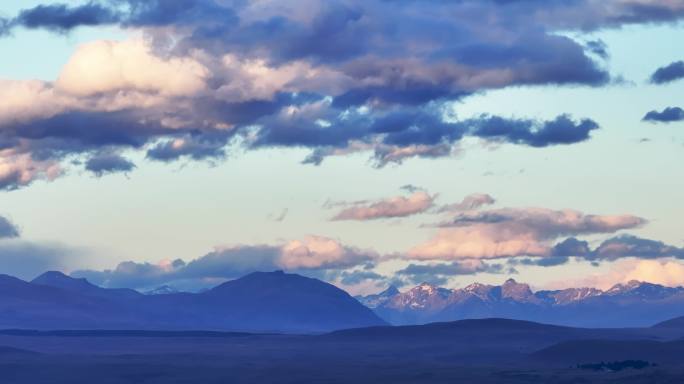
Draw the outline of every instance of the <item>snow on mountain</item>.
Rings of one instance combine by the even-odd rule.
[[[369,308],[373,309],[385,304],[386,302],[390,300],[395,296],[400,294],[400,292],[395,286],[391,286],[381,293],[365,296],[357,296],[356,299]]]
[[[385,305],[391,308],[409,308],[412,310],[417,310],[417,309],[430,311],[442,308],[448,303],[448,299],[451,294],[451,290],[438,287],[427,283],[423,283],[406,292],[396,295],[389,300]]]
[[[380,294],[359,298],[361,302],[367,305],[387,321],[396,324],[414,324],[475,318],[500,317],[581,326],[622,326],[649,325],[658,321],[658,319],[684,315],[684,287],[673,288],[651,283],[632,281],[617,285],[605,291],[587,287],[558,290],[544,290],[533,292],[529,285],[509,279],[499,286],[475,283],[462,288],[452,290],[424,283],[403,292],[394,289]]]
[[[146,295],[161,295],[172,294],[180,292],[180,291],[173,287],[168,285],[163,285],[161,286],[145,292]]]

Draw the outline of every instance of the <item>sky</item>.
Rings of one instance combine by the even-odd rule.
[[[682,51],[684,3],[666,0],[548,1],[526,0],[385,1],[331,0],[116,0],[55,2],[9,0],[0,5],[0,231],[0,272],[27,279],[54,268],[105,286],[148,289],[165,284],[193,291],[258,270],[281,269],[323,279],[356,294],[374,293],[393,284],[405,289],[424,281],[452,288],[478,281],[497,285],[511,276],[538,289],[577,286],[607,287],[636,278],[668,285],[684,285],[684,235],[681,230],[684,146],[684,55]]]

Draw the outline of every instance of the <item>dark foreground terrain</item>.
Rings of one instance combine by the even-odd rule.
[[[684,330],[675,326],[636,329],[598,330],[561,327],[518,321],[491,319],[432,324],[421,326],[364,328],[308,336],[202,332],[60,331],[54,332],[0,331],[0,372],[4,383],[345,383],[676,383],[684,381]],[[645,362],[632,369],[632,364],[599,364],[621,360]],[[629,367],[615,372],[603,367],[624,366]]]

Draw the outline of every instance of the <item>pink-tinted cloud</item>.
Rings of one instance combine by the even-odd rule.
[[[52,180],[61,174],[62,170],[59,164],[55,162],[34,160],[29,154],[14,154],[9,151],[0,150],[0,189],[13,189],[30,184],[32,182],[39,179]]]
[[[418,191],[408,196],[399,196],[376,201],[369,203],[360,203],[344,209],[335,215],[331,220],[359,220],[359,221],[376,219],[404,217],[425,212],[434,205],[435,195],[431,195],[424,191]]]
[[[371,260],[377,258],[377,254],[371,251],[345,246],[338,241],[327,237],[310,235],[301,240],[296,240],[290,241],[283,245],[280,249],[276,264],[284,269],[290,270],[305,269],[336,268],[351,267]]]
[[[595,287],[603,290],[607,290],[617,284],[624,284],[634,280],[670,286],[684,286],[684,263],[678,260],[670,259],[650,260],[626,259],[615,262],[611,265],[609,270],[586,277],[578,279],[565,280],[550,284],[549,286],[555,288],[564,288],[580,286]]]
[[[411,258],[424,259],[499,258],[522,256],[549,256],[552,251],[553,241],[564,236],[612,233],[624,229],[636,228],[646,223],[645,219],[631,215],[591,215],[572,210],[554,210],[542,208],[504,208],[494,210],[465,212],[457,215],[451,220],[437,224],[439,230],[432,239],[411,249],[408,254]]]

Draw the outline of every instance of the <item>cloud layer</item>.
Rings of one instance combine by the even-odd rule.
[[[107,150],[114,156],[127,149],[146,151],[148,159],[161,161],[222,159],[231,143],[250,149],[270,147],[303,147],[312,150],[305,162],[318,165],[325,157],[362,151],[371,153],[377,167],[415,157],[431,158],[449,156],[463,137],[535,147],[575,144],[587,140],[598,125],[594,120],[561,115],[548,121],[485,115],[462,120],[451,111],[451,102],[489,90],[522,85],[556,86],[571,85],[601,86],[612,80],[599,58],[605,57],[605,47],[598,41],[587,43],[574,40],[558,31],[590,31],[641,23],[675,22],[684,16],[684,5],[666,0],[641,1],[633,0],[550,2],[526,1],[411,1],[307,0],[299,2],[270,1],[158,0],[99,0],[79,5],[47,4],[23,10],[14,17],[0,21],[0,36],[18,28],[41,29],[63,33],[82,26],[114,25],[141,33],[138,38],[122,41],[93,41],[79,47],[53,82],[0,80],[0,188],[15,189],[38,179],[52,179],[61,175],[68,159],[89,157]],[[132,170],[121,161],[105,170]],[[663,69],[657,79],[672,78],[672,69]]]
[[[646,223],[645,219],[631,215],[593,215],[571,210],[554,210],[542,208],[503,208],[490,210],[465,212],[455,215],[452,219],[436,224],[439,230],[433,239],[410,250],[407,254],[413,259],[490,259],[523,256],[552,256],[554,252],[553,241],[568,236],[613,233],[620,230],[636,228]],[[568,251],[563,248],[556,248],[557,256]]]
[[[212,252],[188,262],[182,260],[166,261],[156,264],[135,262],[131,261],[120,263],[115,269],[102,271],[88,270],[75,271],[71,275],[87,278],[94,283],[110,287],[152,288],[158,285],[176,282],[196,288],[209,285],[214,285],[218,282],[240,277],[251,272],[281,270],[307,274],[320,274],[329,270],[341,270],[364,265],[377,259],[378,255],[374,252],[345,246],[333,239],[319,236],[308,236],[301,240],[292,240],[279,245],[255,245],[218,248]]]

